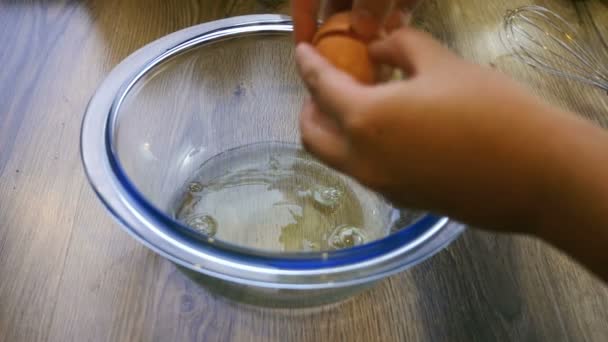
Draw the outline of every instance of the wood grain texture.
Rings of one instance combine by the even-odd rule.
[[[0,218],[0,341],[490,341],[606,341],[608,337],[608,288],[566,257],[541,242],[521,237],[498,236],[471,231],[445,251],[419,266],[388,279],[375,288],[343,304],[309,310],[272,310],[233,303],[205,291],[171,264],[134,241],[108,217],[86,182],[78,153],[79,128],[86,103],[110,69],[136,49],[157,38],[184,27],[227,16],[252,13],[287,12],[287,3],[276,0],[179,0],[0,1]],[[532,91],[554,103],[573,110],[605,127],[608,123],[608,96],[591,88],[533,71],[512,60],[497,41],[498,22],[506,10],[528,2],[520,0],[427,0],[420,10],[417,22],[466,58],[482,64],[491,64],[531,86]],[[605,0],[571,1],[535,1],[550,6],[577,23],[588,20],[580,17],[581,6],[587,6],[604,34],[608,4]]]

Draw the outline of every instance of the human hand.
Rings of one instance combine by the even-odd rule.
[[[296,42],[311,42],[314,35],[317,29],[317,20],[318,16],[327,17],[334,13],[352,9],[354,18],[353,27],[356,33],[363,37],[370,37],[376,35],[383,27],[390,31],[399,27],[409,19],[409,10],[413,8],[420,0],[328,0],[324,9],[320,9],[321,0],[292,0],[292,14],[294,22],[294,30]]]
[[[518,229],[537,219],[538,203],[548,203],[560,186],[554,177],[548,177],[545,172],[555,160],[557,142],[550,139],[539,139],[539,134],[550,131],[555,134],[581,126],[591,126],[540,101],[507,77],[497,72],[466,62],[442,46],[428,35],[410,28],[404,28],[369,46],[370,55],[375,61],[402,69],[409,77],[405,80],[370,86],[361,84],[335,68],[306,44],[299,44],[296,54],[299,70],[312,95],[301,115],[301,132],[304,145],[321,160],[383,194],[395,203],[403,206],[434,211],[473,224],[500,230]]]

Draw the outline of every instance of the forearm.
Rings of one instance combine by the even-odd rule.
[[[546,198],[538,224],[537,235],[572,256],[602,278],[608,281],[608,133],[599,128],[581,120],[568,118],[570,119],[553,122],[555,131],[548,130],[545,134],[551,134],[548,147],[550,152],[545,161],[548,168],[545,183],[549,185]]]

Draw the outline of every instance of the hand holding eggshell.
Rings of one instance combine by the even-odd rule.
[[[376,82],[378,77],[378,69],[373,63],[369,55],[367,47],[367,41],[355,33],[352,29],[352,16],[351,12],[340,12],[330,17],[318,30],[313,39],[313,44],[317,49],[321,55],[328,59],[331,63],[339,69],[347,73],[360,82],[366,84],[372,84]]]

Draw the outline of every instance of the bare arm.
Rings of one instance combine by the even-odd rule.
[[[551,199],[541,209],[543,213],[538,222],[537,235],[566,252],[600,276],[603,280],[608,281],[608,152],[608,133],[588,123],[571,117],[567,120],[554,122],[555,128],[553,137],[547,139],[552,140],[551,147],[553,151],[551,173],[547,172],[552,188]]]
[[[406,27],[369,47],[374,60],[402,69],[410,76],[407,80],[372,86],[360,85],[349,76],[337,70],[306,44],[299,45],[296,54],[300,72],[311,92],[312,100],[305,105],[301,115],[301,131],[305,146],[326,163],[350,175],[401,205],[435,211],[488,230],[530,234],[540,237],[567,252],[605,280],[608,280],[608,142],[608,133],[586,121],[543,102],[504,75],[462,60],[424,33]]]

